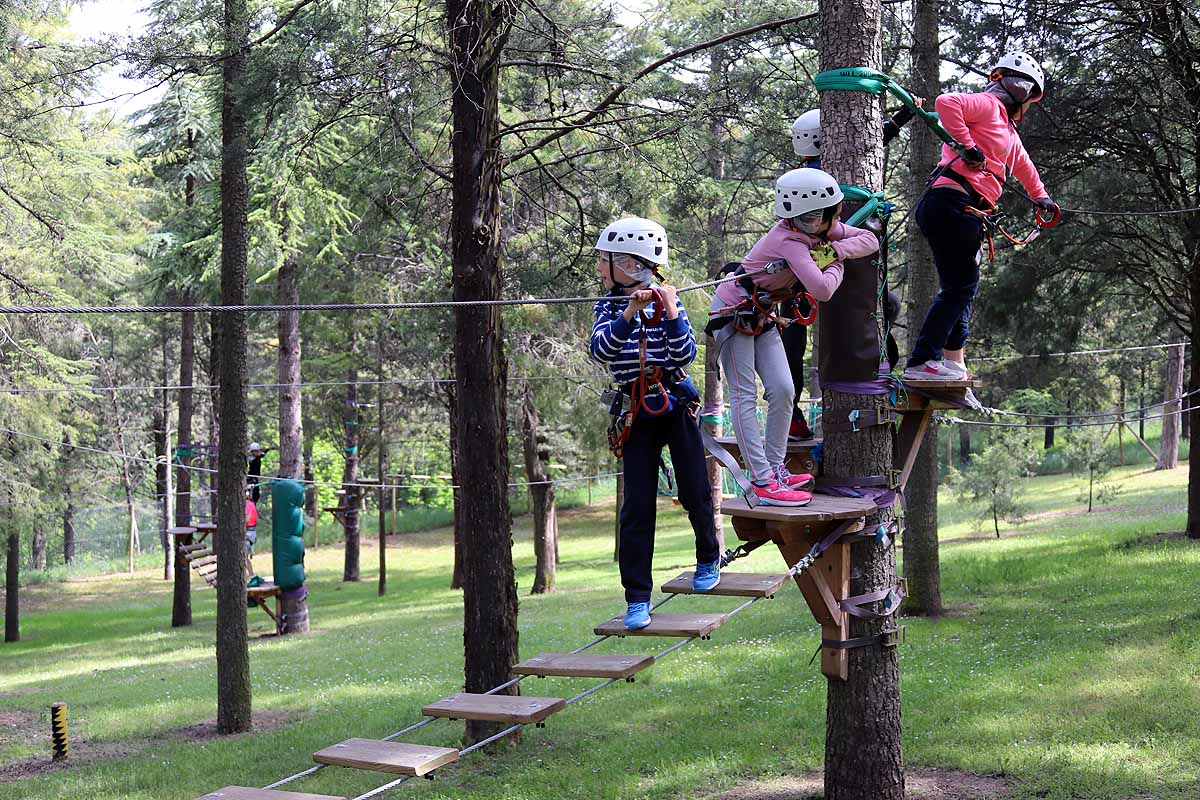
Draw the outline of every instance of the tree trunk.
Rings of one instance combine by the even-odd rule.
[[[20,641],[19,618],[19,583],[20,561],[20,542],[18,533],[13,531],[8,533],[6,563],[5,620],[5,643]]]
[[[624,496],[624,479],[623,472],[619,472],[616,477],[615,502],[614,529],[614,542],[613,561],[618,563],[620,554],[620,519]],[[621,468],[621,464],[619,461],[616,467]]]
[[[164,555],[164,565],[163,580],[169,580],[172,573],[173,561],[166,531],[171,525],[167,499],[169,466],[167,452],[167,422],[160,407],[154,411],[152,417],[154,432],[155,464],[155,493],[159,522],[160,545]]]
[[[360,489],[357,485],[358,479],[360,436],[360,418],[358,404],[357,368],[352,365],[347,372],[347,389],[343,412],[345,439],[342,499],[336,504],[343,508],[344,548],[344,565],[343,582],[356,582],[361,580],[360,559]],[[354,359],[354,339],[351,335],[350,358]]]
[[[472,489],[462,494],[465,681],[466,692],[484,692],[508,680],[518,656],[517,598],[512,557],[511,516],[508,499],[508,466],[506,408],[507,368],[503,347],[503,319],[498,306],[466,305],[455,307],[454,361],[457,386],[458,445],[462,483]],[[454,21],[448,32],[452,91],[452,201],[451,224],[454,300],[464,302],[498,300],[502,295],[501,266],[501,169],[498,104],[500,61],[515,5],[495,0],[446,0],[447,18]],[[466,725],[466,740],[476,741],[499,729],[495,723],[473,721]]]
[[[284,477],[300,478],[303,468],[303,439],[302,416],[300,311],[288,311],[277,314],[278,338],[279,426],[279,474]],[[298,255],[291,253],[285,259],[278,273],[277,302],[282,305],[292,305],[300,303]]]
[[[238,733],[251,729],[251,690],[244,569],[245,561],[245,454],[248,443],[245,386],[247,378],[247,323],[245,313],[223,313],[213,351],[220,354],[219,386],[220,396],[217,496],[217,531],[213,534],[218,567],[216,638],[217,687],[217,729],[220,734]],[[220,297],[223,305],[242,305],[246,303],[248,186],[247,181],[248,142],[246,98],[242,93],[249,23],[246,0],[224,0],[225,57],[223,63],[221,201],[222,231]]]
[[[385,596],[387,580],[386,555],[387,534],[386,511],[386,498],[387,448],[385,430],[384,395],[384,358],[383,351],[386,326],[381,323],[377,343],[377,383],[376,401],[377,405],[378,439],[377,465],[379,481],[378,500],[379,559],[378,596]]]
[[[533,537],[536,561],[535,578],[531,594],[552,593],[555,589],[558,527],[555,504],[555,488],[547,473],[547,466],[550,456],[545,436],[540,433],[540,420],[534,401],[531,385],[526,382],[522,407],[522,426],[524,458],[530,494],[534,531]]]
[[[1156,469],[1160,470],[1175,469],[1178,465],[1180,434],[1180,412],[1182,405],[1179,399],[1182,392],[1184,364],[1184,347],[1180,345],[1168,348],[1165,370],[1164,391],[1164,400],[1167,404],[1163,408],[1162,432]]]
[[[73,477],[70,473],[69,466],[70,461],[69,438],[65,434],[63,439],[64,447],[62,462],[61,479],[63,492],[64,506],[62,521],[63,525],[63,551],[64,563],[68,565],[72,564],[75,558],[76,540],[76,533],[74,523],[75,508],[73,503],[72,484]]]
[[[701,423],[713,437],[722,436],[723,386],[715,340],[711,337],[705,337],[705,357],[704,398]],[[715,279],[724,265],[726,216],[724,203],[715,203],[708,216],[705,258],[709,276]],[[725,179],[728,128],[721,116],[714,114],[709,123],[708,151],[706,155],[709,176],[718,184]],[[706,462],[712,501],[714,524],[720,552],[725,552],[724,517],[721,511],[723,496],[723,470],[718,460],[710,458]],[[708,84],[710,98],[725,89],[729,64],[726,47],[716,47],[710,52]],[[802,387],[796,386],[797,395]]]
[[[1044,449],[1050,449],[1054,447],[1055,441],[1055,417],[1051,416],[1045,418],[1046,424],[1044,436]]]
[[[177,460],[179,464],[176,474],[175,526],[191,525],[192,490],[191,470],[187,469],[192,460],[193,434],[195,362],[195,312],[182,312],[181,317],[180,342],[180,367],[179,371]],[[190,305],[192,301],[190,292],[185,292],[179,301],[184,305]],[[187,614],[187,621],[179,624],[190,624],[190,609]]]
[[[828,681],[827,726],[825,754],[825,800],[904,800],[898,649],[875,644],[848,651],[848,681]],[[873,189],[882,189],[883,165],[880,130],[881,104],[877,97],[862,92],[830,91],[822,95],[822,166],[840,181]],[[825,70],[856,66],[879,68],[881,60],[881,6],[879,0],[820,0],[820,69]],[[826,474],[835,477],[891,474],[893,429],[888,425],[857,432],[827,432],[824,441]],[[896,586],[895,550],[871,538],[851,545],[851,593],[857,595]],[[855,408],[867,413],[886,406],[886,395],[855,395],[824,387],[824,413],[841,420]],[[894,616],[876,620],[851,619],[850,637],[868,636],[895,627]],[[894,507],[882,510],[879,521],[895,516]],[[863,382],[878,376],[868,373],[854,378]]]
[[[317,489],[313,467],[312,441],[311,436],[306,436],[303,457],[303,477],[306,485],[305,496],[305,515],[316,522],[319,511],[317,500]]]
[[[48,569],[47,546],[47,535],[45,529],[39,524],[34,526],[34,528],[31,533],[31,540],[30,544],[31,554],[31,568],[41,571],[45,571]]]
[[[907,614],[937,616],[942,612],[938,531],[938,463],[937,428],[931,425],[922,441],[905,490],[906,512],[903,534],[905,574],[910,585],[904,607]],[[940,94],[938,18],[938,0],[913,0],[912,90],[919,96],[933,98]],[[908,290],[907,329],[910,339],[915,337],[938,290],[938,280],[929,243],[916,227],[915,215],[910,215],[907,237]],[[930,168],[938,159],[940,142],[929,128],[919,122],[910,127],[909,142],[908,201],[911,207],[923,193]]]
[[[451,469],[454,559],[452,574],[451,589],[463,589],[463,574],[465,557],[463,551],[462,518],[462,482],[458,444],[457,397],[455,384],[447,384],[448,422],[450,440],[449,444]]]
[[[1180,413],[1181,426],[1181,439],[1190,441],[1191,419],[1191,413]],[[1197,401],[1193,393],[1196,389],[1198,385],[1189,380],[1185,386],[1188,399],[1186,408],[1196,405]],[[1186,375],[1190,374],[1190,367],[1185,367],[1184,374]]]
[[[966,467],[970,462],[971,448],[970,431],[968,427],[964,425],[958,425],[959,445],[959,464]]]

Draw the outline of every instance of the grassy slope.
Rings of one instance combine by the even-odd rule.
[[[1010,775],[1021,798],[1195,798],[1200,779],[1200,644],[1194,591],[1200,548],[1183,541],[1127,546],[1145,534],[1182,528],[1185,470],[1158,475],[1128,469],[1113,474],[1126,488],[1113,511],[1034,518],[1017,536],[997,542],[944,497],[945,538],[982,537],[943,546],[943,578],[947,601],[961,612],[938,622],[910,620],[902,657],[906,757],[910,765],[952,767]],[[309,765],[309,753],[349,736],[382,736],[418,719],[420,705],[461,688],[461,608],[459,595],[447,589],[450,549],[446,531],[405,537],[391,556],[391,594],[378,600],[373,583],[340,584],[340,550],[324,549],[309,554],[311,637],[252,643],[256,711],[286,714],[286,724],[262,734],[225,740],[187,738],[178,731],[215,716],[212,654],[214,601],[210,590],[195,593],[196,626],[186,631],[169,629],[169,586],[152,574],[31,588],[23,630],[28,640],[0,649],[0,711],[38,713],[57,699],[71,704],[72,730],[91,751],[111,754],[73,769],[0,786],[0,798],[191,798],[230,783],[261,785]],[[400,791],[423,797],[589,798],[690,797],[755,776],[820,768],[823,748],[825,680],[809,662],[818,634],[797,592],[790,589],[773,601],[756,604],[706,642],[697,642],[652,668],[631,685],[617,684],[553,717],[545,730],[528,729],[521,747],[496,757],[476,755],[435,782],[414,782]],[[587,641],[592,625],[621,610],[618,581],[611,559],[611,513],[597,509],[564,517],[560,590],[555,596],[527,597],[534,560],[525,519],[518,524],[516,552],[521,590],[521,653],[568,649]],[[691,561],[686,520],[664,505],[655,574],[664,580]],[[1034,513],[1077,509],[1078,480],[1054,476],[1030,482]],[[367,790],[384,779],[346,770],[329,769],[288,789],[346,795]],[[33,731],[1,727],[0,765],[45,753],[44,722],[29,718]],[[568,696],[593,682],[531,678],[528,694]],[[461,724],[441,721],[415,734],[411,741],[454,745]],[[673,611],[733,608],[733,599],[694,597],[672,602]],[[739,564],[739,569],[777,570],[782,562],[766,547]],[[602,645],[601,652],[655,652],[663,642],[626,640]],[[266,633],[270,621],[255,611],[251,630]],[[362,561],[369,574],[376,552],[368,547]]]

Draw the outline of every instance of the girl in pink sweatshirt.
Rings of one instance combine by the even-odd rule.
[[[874,234],[837,221],[843,194],[834,178],[821,170],[805,168],[788,171],[776,181],[774,211],[779,221],[755,244],[738,269],[745,278],[721,284],[715,293],[708,330],[713,332],[719,351],[720,364],[729,387],[731,416],[736,439],[761,504],[793,506],[810,503],[812,495],[798,489],[811,482],[811,475],[791,475],[784,464],[795,390],[777,324],[748,327],[734,323],[735,309],[746,306],[752,292],[769,294],[771,303],[804,291],[818,302],[828,301],[843,281],[844,260],[866,257],[879,249]],[[757,381],[761,377],[768,406],[764,442],[756,416]]]
[[[996,205],[1008,175],[1015,175],[1038,207],[1053,214],[1059,208],[1049,197],[1015,129],[1032,104],[1042,100],[1045,76],[1038,62],[1026,53],[1008,53],[994,66],[984,92],[938,96],[935,104],[942,126],[967,149],[961,154],[944,145],[936,177],[916,208],[916,222],[930,244],[941,286],[916,339],[903,377],[910,379],[964,380],[967,376],[964,349],[969,330],[969,316],[979,280],[980,252],[984,230],[980,218],[966,210],[970,206],[985,212]]]

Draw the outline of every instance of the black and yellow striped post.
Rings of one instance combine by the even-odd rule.
[[[60,702],[51,705],[52,741],[52,756],[55,761],[67,758],[69,750],[68,723],[68,708],[66,704]]]

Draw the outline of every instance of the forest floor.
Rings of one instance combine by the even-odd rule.
[[[950,495],[942,497],[942,582],[949,614],[940,620],[909,619],[901,657],[905,752],[913,798],[1196,798],[1200,790],[1200,607],[1195,603],[1200,547],[1170,533],[1184,527],[1186,468],[1159,474],[1140,466],[1114,470],[1107,480],[1123,487],[1115,499],[1088,515],[1077,500],[1082,480],[1058,475],[1028,481],[1029,522],[996,538]],[[227,738],[215,736],[214,595],[208,588],[193,591],[194,626],[170,629],[171,586],[155,573],[39,585],[24,590],[23,642],[0,648],[0,799],[187,800],[229,784],[260,786],[311,765],[310,753],[349,737],[381,737],[418,720],[421,705],[461,689],[461,596],[449,588],[452,551],[448,530],[403,536],[389,552],[389,594],[376,596],[374,543],[363,547],[364,582],[342,584],[341,548],[322,548],[308,553],[312,635],[279,640],[265,614],[250,611],[256,733]],[[755,604],[705,641],[696,642],[639,675],[636,684],[616,684],[549,719],[546,729],[526,729],[518,747],[467,757],[432,781],[413,781],[396,791],[426,798],[819,798],[825,719],[825,680],[810,660],[819,634],[797,591],[789,587],[773,601]],[[533,557],[528,518],[517,519],[515,552],[521,597],[521,654],[568,650],[590,640],[592,627],[623,610],[612,546],[612,509],[598,506],[563,514],[558,592],[532,598]],[[655,579],[666,580],[693,563],[685,515],[662,503]],[[352,797],[386,781],[383,776],[332,767],[286,789]],[[66,767],[48,765],[48,705],[68,702],[74,751]],[[461,723],[438,721],[405,740],[453,746],[462,735]],[[595,681],[530,678],[528,694],[570,696]],[[779,555],[765,547],[736,565],[739,571],[781,571]],[[732,609],[733,598],[684,597],[672,603],[675,611]],[[606,652],[657,652],[660,641],[627,639],[604,643]]]

